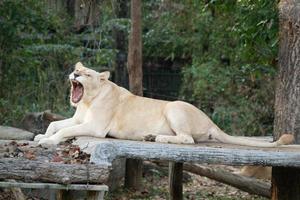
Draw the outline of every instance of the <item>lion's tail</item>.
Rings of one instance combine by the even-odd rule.
[[[271,142],[266,142],[258,140],[245,138],[237,137],[229,135],[224,132],[220,130],[219,129],[219,133],[215,139],[216,139],[221,142],[224,143],[232,144],[249,146],[258,147],[276,147],[282,145],[292,144],[294,141],[294,136],[291,134],[283,134],[277,141]]]

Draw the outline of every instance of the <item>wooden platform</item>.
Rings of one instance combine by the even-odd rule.
[[[176,171],[182,171],[182,163],[214,164],[233,165],[257,165],[290,168],[300,168],[300,145],[288,145],[275,148],[261,148],[215,143],[202,143],[191,145],[165,144],[152,142],[133,141],[113,139],[105,139],[82,137],[72,143],[78,145],[80,150],[90,156],[88,163],[68,163],[68,155],[63,159],[67,159],[67,163],[55,160],[65,149],[71,147],[62,145],[43,147],[39,146],[36,142],[18,141],[18,144],[13,145],[14,149],[9,150],[11,141],[0,141],[0,179],[13,179],[27,183],[24,185],[15,185],[11,183],[0,184],[0,187],[26,187],[29,182],[38,182],[40,183],[29,183],[31,187],[43,187],[38,184],[48,184],[47,187],[57,188],[62,190],[74,188],[86,190],[92,190],[93,187],[85,188],[90,184],[97,185],[105,184],[108,180],[112,168],[113,162],[122,158],[130,158],[148,160],[159,160],[172,162],[181,169]],[[177,190],[182,187],[181,183],[177,186],[172,188]],[[82,186],[71,186],[75,183],[81,183]],[[170,183],[180,183],[172,179]]]
[[[146,160],[164,160],[168,161],[212,164],[235,165],[252,165],[292,167],[300,167],[300,145],[289,145],[273,148],[260,148],[234,145],[215,143],[201,143],[193,145],[164,144],[160,143],[135,141],[108,139],[93,139],[93,141],[89,138],[80,138],[75,143],[81,146],[87,145],[92,147],[93,151],[91,152],[91,161],[100,164],[110,164],[114,159],[122,157],[129,158],[134,158]]]

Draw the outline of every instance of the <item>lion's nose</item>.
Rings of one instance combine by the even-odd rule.
[[[75,74],[74,72],[74,79],[75,79],[80,76],[79,74]]]

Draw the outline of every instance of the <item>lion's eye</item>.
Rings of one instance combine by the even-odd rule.
[[[91,75],[90,74],[86,74],[86,76],[91,77]]]

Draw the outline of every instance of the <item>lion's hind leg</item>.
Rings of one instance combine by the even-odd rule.
[[[174,135],[158,135],[155,140],[157,142],[167,143],[188,144],[194,144],[195,142],[193,137],[192,136],[192,127],[190,123],[191,123],[188,119],[188,114],[181,103],[175,102],[170,102],[166,107],[164,111],[164,114],[167,122]]]

